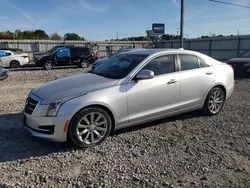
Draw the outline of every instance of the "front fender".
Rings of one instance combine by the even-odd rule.
[[[99,105],[103,106],[107,108],[111,111],[115,118],[115,112],[113,108],[109,105],[106,103],[102,101],[88,101],[88,97],[85,95],[83,96],[79,96],[81,97],[74,98],[63,103],[58,112],[58,116],[68,115],[71,114],[72,116],[78,112],[80,110],[89,106],[94,105]]]

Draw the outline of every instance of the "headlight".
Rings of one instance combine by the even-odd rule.
[[[60,100],[59,102],[51,103],[49,107],[48,108],[47,112],[47,116],[53,116],[53,117],[57,115],[59,109],[62,104],[62,103]]]
[[[73,96],[66,98],[65,98],[61,100],[56,102],[50,103],[48,108],[46,116],[47,114],[47,116],[51,116],[53,117],[57,116],[59,110],[62,105],[70,100],[74,99],[87,94],[88,93],[83,93],[85,94],[81,94],[79,95]]]

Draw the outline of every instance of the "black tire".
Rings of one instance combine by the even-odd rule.
[[[20,68],[21,66],[20,67],[20,62],[16,60],[14,60],[10,62],[10,68]]]
[[[54,69],[54,65],[52,61],[51,60],[47,60],[44,64],[44,69],[47,70],[53,70]]]
[[[218,87],[216,87],[212,89],[207,96],[203,107],[202,110],[203,113],[208,116],[213,116],[218,114],[222,109],[224,105],[225,99],[226,95],[225,97],[225,92],[220,88]],[[215,101],[211,99],[215,93],[220,93],[221,99],[219,104],[219,100],[215,100],[218,102],[213,102]],[[218,109],[216,110],[212,110],[218,107],[213,108],[211,105],[215,105],[215,104],[216,103],[216,105],[219,105]]]
[[[98,145],[104,141],[109,135],[112,127],[112,123],[111,118],[107,112],[103,109],[98,107],[91,107],[80,110],[75,116],[74,116],[70,124],[68,132],[69,140],[70,141],[72,141],[75,145],[79,147],[84,148],[92,147]],[[93,123],[89,122],[88,128],[84,127],[81,132],[87,131],[79,138],[77,132],[80,133],[78,125],[81,123],[82,124],[86,124],[81,122],[84,120],[85,122],[84,117],[88,118],[90,114],[90,117],[92,113],[96,113],[98,115],[97,118],[101,113],[104,122],[106,119],[106,125],[105,123],[104,128],[107,132],[103,132],[103,136],[101,133],[101,138],[99,138],[96,134],[92,133],[98,129],[91,130],[90,126],[93,126]],[[95,139],[101,139],[92,143],[91,144],[92,140],[88,143],[87,144],[88,140],[84,142],[84,138],[88,137],[88,138],[92,139],[92,134],[94,134],[97,138]],[[102,128],[104,127],[100,127],[98,128]],[[89,136],[87,135],[90,134]]]
[[[78,64],[78,67],[81,68],[88,68],[90,63],[89,62],[89,61],[85,59],[81,59]]]

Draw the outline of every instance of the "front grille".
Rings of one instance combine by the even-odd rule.
[[[37,100],[30,98],[32,97],[28,97],[26,100],[25,110],[24,111],[28,114],[32,114],[38,103],[38,101],[35,101]]]

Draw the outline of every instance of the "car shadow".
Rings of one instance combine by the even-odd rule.
[[[130,132],[136,131],[138,130],[147,128],[162,124],[170,122],[173,122],[179,120],[184,120],[196,118],[205,116],[199,111],[194,111],[192,112],[191,112],[174,116],[166,118],[162,118],[162,119],[145,123],[136,125],[134,126],[129,127],[118,130],[111,133],[111,136],[114,136],[127,133]]]
[[[1,153],[0,158],[0,163],[3,162],[13,161],[23,159],[27,159],[33,157],[37,157],[44,156],[48,155],[52,153],[76,150],[81,149],[75,146],[71,143],[60,143],[52,142],[44,140],[34,137],[23,127],[22,122],[22,113],[13,113],[11,114],[6,114],[0,115],[0,149]],[[138,130],[168,122],[187,119],[202,116],[202,114],[198,112],[194,112],[186,114],[180,115],[147,123],[132,127],[126,128],[113,132],[110,136],[114,136]]]
[[[0,163],[3,162],[12,161],[20,159],[24,159],[32,157],[43,156],[56,152],[63,151],[69,151],[75,149],[73,145],[69,143],[59,143],[51,142],[35,138],[23,127],[22,122],[22,113],[16,113],[14,114],[8,114],[0,115],[0,123],[1,121],[0,128]]]

